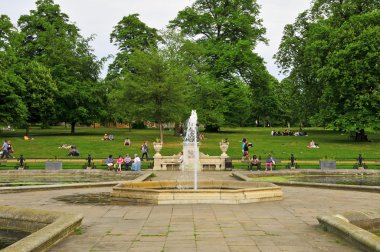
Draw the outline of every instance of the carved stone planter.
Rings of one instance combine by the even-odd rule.
[[[162,148],[163,144],[160,142],[153,142],[153,145],[154,149],[156,152],[154,156],[155,157],[159,157],[161,156],[160,152]]]
[[[227,157],[228,155],[226,153],[228,149],[229,145],[229,142],[221,142],[220,145],[220,149],[222,152],[221,156],[223,157]]]

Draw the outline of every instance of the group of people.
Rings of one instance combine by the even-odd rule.
[[[13,146],[11,142],[11,140],[4,140],[4,142],[2,146],[1,153],[1,158],[2,160],[5,156],[5,158],[8,159],[12,156],[13,157],[12,155],[14,152]]]
[[[131,169],[133,171],[141,171],[141,161],[140,157],[136,154],[135,154],[133,159],[128,155],[130,154],[126,154],[124,158],[121,154],[116,160],[115,160],[112,155],[109,155],[107,159],[106,158],[105,163],[108,168],[108,170],[121,171],[123,167],[127,170]]]
[[[272,130],[271,133],[272,136],[307,136],[307,132],[306,131],[302,131],[301,129],[298,131],[294,132],[291,130],[284,129],[286,130],[282,131],[278,131]]]
[[[77,147],[73,145],[66,144],[63,144],[57,148],[67,149],[69,150],[68,155],[69,156],[79,156],[79,151]]]
[[[250,158],[249,153],[249,148],[250,148],[254,145],[245,138],[243,138],[242,141],[242,153],[243,153],[241,161],[243,162],[248,161],[251,167],[256,166],[257,168],[257,170],[261,170],[261,162],[257,155],[253,155],[252,158]],[[273,167],[275,164],[275,159],[271,156],[273,155],[269,154],[266,160],[265,165],[265,171],[267,171],[268,167],[269,167],[272,172]]]
[[[251,169],[253,169],[253,166],[256,166],[257,168],[257,170],[261,170],[261,162],[260,158],[255,155],[253,155],[251,159],[249,161]],[[266,160],[265,165],[265,171],[267,171],[269,166],[270,170],[271,172],[274,166],[276,162],[274,158],[269,154]]]
[[[110,134],[104,134],[103,138],[100,140],[107,141],[113,141],[114,139],[114,135]]]
[[[112,156],[113,155],[109,155],[105,162],[109,170],[121,171],[123,166],[127,171],[129,168],[133,171],[141,171],[141,163],[144,158],[144,156],[148,162],[149,158],[149,155],[148,142],[146,141],[145,140],[141,146],[141,151],[142,153],[141,160],[137,153],[136,155],[135,153],[133,160],[127,153],[125,157],[124,158],[121,154],[115,161]],[[130,146],[131,142],[129,138],[126,138],[124,142],[124,146]]]

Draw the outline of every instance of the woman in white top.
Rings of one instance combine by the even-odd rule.
[[[132,170],[135,171],[141,171],[141,160],[137,154],[135,154],[135,155],[132,166]]]

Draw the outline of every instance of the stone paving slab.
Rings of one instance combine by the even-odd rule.
[[[79,213],[84,213],[84,218],[81,229],[82,234],[70,236],[50,250],[54,252],[73,251],[135,251],[139,252],[202,251],[212,252],[227,251],[258,251],[262,252],[289,251],[320,251],[349,252],[358,250],[336,236],[324,231],[319,226],[315,216],[329,215],[347,210],[362,210],[380,208],[380,194],[376,193],[309,188],[289,187],[283,187],[284,197],[282,201],[255,203],[235,205],[156,205],[143,206],[129,205],[125,206],[107,205],[87,205],[71,204],[55,200],[57,196],[85,193],[111,192],[111,188],[92,188],[14,193],[1,195],[0,205],[7,205]],[[229,172],[216,172],[214,176],[212,172],[203,174],[203,178],[230,179]],[[165,174],[168,179],[172,175]]]

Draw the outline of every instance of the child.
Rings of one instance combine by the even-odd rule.
[[[117,166],[118,164],[117,169],[116,171],[120,171],[121,172],[122,165],[124,161],[123,157],[120,155],[119,156],[117,160]]]
[[[267,168],[269,164],[269,166],[271,171],[272,171],[272,167],[275,163],[275,161],[271,155],[269,155],[266,161],[265,167],[265,171],[267,171]]]

